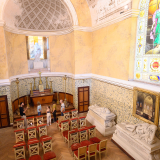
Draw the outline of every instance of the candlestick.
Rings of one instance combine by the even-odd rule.
[[[34,79],[34,85],[33,90],[36,90],[35,79],[36,78],[32,78]]]
[[[50,85],[51,93],[53,93],[52,82],[53,81],[50,81]]]
[[[46,89],[48,89],[49,88],[47,80],[48,77],[44,77],[46,78]]]
[[[41,74],[40,70],[39,72],[40,80],[39,81],[39,85],[42,85]]]

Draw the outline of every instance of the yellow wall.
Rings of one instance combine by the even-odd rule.
[[[74,34],[73,32],[71,33],[66,35],[56,36],[51,36],[49,37],[50,55],[50,62],[51,72],[66,72],[75,74],[74,73],[74,40]]]
[[[129,65],[130,53],[131,27],[132,17],[127,19],[99,30],[93,32],[93,46],[92,67],[92,73],[100,75],[119,79],[128,80],[129,72]]]
[[[7,54],[8,66],[8,71],[9,77],[22,74],[27,74],[28,72],[28,67],[27,54],[26,43],[26,39],[25,35],[20,35],[8,32],[5,31],[6,47]]]
[[[86,0],[71,0],[71,2],[73,5],[76,11],[78,19],[79,26],[87,27],[91,27],[92,26],[92,22],[90,12],[90,10]]]
[[[82,74],[91,73],[92,71],[92,33],[88,32],[76,31],[74,31],[74,35],[75,49],[75,74]]]
[[[0,27],[0,79],[8,79],[8,70],[7,59],[5,45],[5,39],[3,27]]]

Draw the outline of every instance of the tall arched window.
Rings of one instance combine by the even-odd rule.
[[[160,84],[160,0],[141,0],[139,8],[140,10],[138,18],[137,29],[136,51],[135,58],[135,64],[134,79],[147,82],[151,82]]]

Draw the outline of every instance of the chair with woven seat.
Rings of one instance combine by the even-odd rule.
[[[62,113],[64,114],[64,120],[69,120],[70,118],[70,111],[66,111]]]
[[[61,132],[64,139],[65,141],[65,136],[68,135],[69,129],[69,120],[64,120],[66,121],[62,121],[61,124]]]
[[[94,144],[92,142],[88,140],[88,130],[85,128],[81,128],[83,129],[79,129],[80,145],[81,144],[83,146],[87,146],[87,147],[92,144]]]
[[[77,149],[83,146],[79,143],[79,132],[77,131],[71,131],[69,132],[68,141],[68,146],[72,148],[70,148],[72,152],[72,155],[74,151],[79,150]]]
[[[33,117],[29,117],[25,118],[27,119],[27,127],[31,127],[34,126],[34,116]]]
[[[94,144],[89,145],[87,150],[88,160],[90,160],[90,157],[93,157],[94,155],[95,159],[96,160],[97,158],[96,154],[97,150],[97,144],[96,143]]]
[[[16,144],[21,142],[25,142],[25,129],[18,129],[20,130],[16,130],[14,131],[15,135]]]
[[[41,141],[42,145],[44,154],[43,157],[44,160],[56,160],[56,155],[52,150],[52,144],[51,140],[52,142],[52,137],[48,137],[50,136],[47,137],[42,139],[42,143]]]
[[[91,126],[89,127],[88,128],[88,136],[90,141],[94,143],[100,143],[101,140],[100,139],[96,137],[96,130],[95,126]]]
[[[35,140],[39,140],[37,139],[37,135],[36,132],[37,134],[36,126],[31,127],[27,128],[28,140],[28,142]]]
[[[74,156],[75,160],[83,160],[83,159],[87,160],[87,153],[86,153],[87,151],[87,147],[85,146],[83,147],[78,148],[78,150],[74,151]]]
[[[72,110],[71,109],[72,117],[73,118],[78,118],[78,110],[76,109]]]
[[[86,117],[79,117],[79,128],[85,127],[86,125]]]
[[[43,120],[43,115],[39,115],[41,116],[36,116],[37,126],[38,126],[44,123]]]
[[[101,153],[105,152],[105,156],[106,156],[107,146],[107,139],[102,141],[98,144],[97,145],[97,151],[99,154],[99,159],[101,160]]]
[[[24,119],[22,118],[20,119],[16,119],[17,125],[17,129],[24,129],[25,128],[24,125]]]
[[[78,118],[74,118],[70,119],[70,130],[72,130],[78,128]]]
[[[29,142],[28,143],[29,157],[30,155],[29,160],[41,160],[41,156],[39,154],[39,140],[33,140]]]
[[[25,160],[25,153],[26,143],[24,142],[16,144],[13,146],[15,155],[15,160]]]

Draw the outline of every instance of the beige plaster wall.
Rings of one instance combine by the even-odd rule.
[[[26,39],[25,35],[20,35],[8,32],[5,31],[6,49],[7,55],[8,67],[8,71],[9,77],[22,74],[27,74],[28,72],[28,67],[27,54],[26,43]]]
[[[122,21],[93,32],[93,42],[92,67],[92,73],[100,75],[119,79],[128,80],[129,72],[129,68],[130,50],[131,36],[131,32],[132,18],[129,18]]]
[[[75,74],[82,74],[91,73],[92,71],[92,33],[90,32],[74,31],[74,38],[75,52],[74,50],[75,56]]]
[[[63,72],[72,73],[74,74],[75,63],[74,60],[74,34],[72,31],[72,33],[64,35],[58,36],[51,36],[49,37],[50,55],[50,64],[51,72]]]
[[[8,79],[8,71],[7,58],[5,44],[5,40],[4,31],[3,27],[0,27],[0,79]]]

